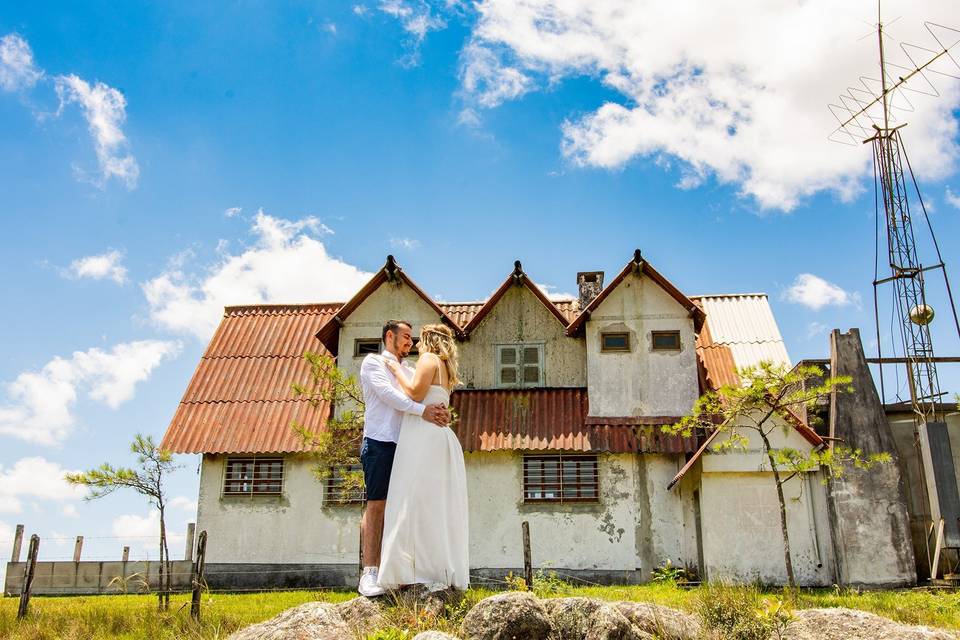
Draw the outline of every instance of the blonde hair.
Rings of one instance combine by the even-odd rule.
[[[418,348],[420,353],[432,353],[438,356],[446,367],[448,382],[451,388],[459,384],[460,380],[458,374],[458,350],[453,331],[447,326],[440,323],[424,325],[421,330]]]

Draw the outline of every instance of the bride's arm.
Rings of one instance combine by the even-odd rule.
[[[439,359],[434,353],[420,354],[412,380],[408,379],[403,369],[400,365],[389,360],[385,361],[388,367],[395,376],[402,391],[409,397],[418,402],[422,401],[425,397],[439,367]]]

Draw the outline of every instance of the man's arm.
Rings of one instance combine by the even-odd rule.
[[[366,381],[373,392],[384,402],[393,409],[407,413],[412,413],[419,416],[423,415],[425,408],[423,404],[415,401],[392,385],[391,378],[384,365],[373,360],[377,356],[365,358],[361,366],[361,379]]]

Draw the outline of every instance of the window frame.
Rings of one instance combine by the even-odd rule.
[[[498,343],[494,345],[495,353],[495,388],[536,388],[545,386],[545,341],[509,343]],[[522,358],[524,348],[537,348],[538,352],[538,382],[523,382],[523,365]],[[507,348],[512,348],[516,350],[518,361],[513,365],[504,365],[502,361],[502,351]],[[502,369],[513,366],[517,374],[516,383],[505,383],[502,379]]]
[[[265,456],[233,456],[225,457],[221,481],[221,497],[240,498],[264,496],[269,497],[279,497],[284,495],[286,475],[286,461],[284,457],[275,455]],[[279,478],[269,477],[265,480],[271,481],[280,480],[277,490],[264,491],[255,489],[259,481],[262,485],[264,478],[257,478],[258,466],[270,464],[280,462],[280,471]],[[248,480],[244,478],[230,478],[231,464],[248,463],[253,463],[252,477]],[[230,483],[243,483],[247,481],[251,484],[251,491],[244,491],[228,490]]]
[[[681,351],[682,349],[681,335],[679,330],[660,330],[656,331],[651,331],[651,351]],[[676,336],[676,347],[667,347],[657,346],[656,341],[656,337],[658,336],[667,335]]]
[[[347,506],[357,504],[364,504],[366,501],[366,493],[365,488],[358,491],[355,490],[345,497],[342,488],[342,475],[338,474],[338,469],[334,467],[329,478],[325,479],[324,486],[323,502],[324,506]],[[347,466],[347,471],[362,471],[362,465],[358,463]]]
[[[632,348],[630,336],[630,332],[622,331],[606,331],[601,333],[601,353],[624,353],[631,352]],[[623,336],[626,341],[625,347],[621,348],[617,347],[613,348],[606,346],[606,338],[609,336]]]
[[[525,453],[522,457],[522,495],[524,504],[558,504],[581,503],[595,504],[600,502],[600,490],[599,473],[600,459],[598,454],[582,453],[564,453]],[[546,482],[542,479],[548,478],[542,465],[538,477],[529,470],[530,463],[556,462],[557,466],[556,482]],[[575,493],[581,495],[565,496],[565,462],[576,462]],[[592,462],[592,474],[587,478],[579,465],[583,462]],[[556,487],[551,490],[559,495],[548,497],[531,497],[530,494],[538,492],[544,494],[551,491],[546,487]],[[586,489],[592,489],[592,495],[582,495]],[[538,482],[531,482],[531,478],[536,478]]]
[[[372,353],[380,354],[383,349],[383,343],[381,338],[354,338],[354,358],[363,357]],[[360,350],[361,343],[371,344],[374,342],[378,343],[376,351],[369,351],[361,353]]]

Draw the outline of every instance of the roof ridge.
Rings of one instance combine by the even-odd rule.
[[[748,293],[732,293],[710,294],[704,294],[690,295],[690,299],[717,298],[725,298],[748,297],[770,297],[766,292],[750,292]]]

